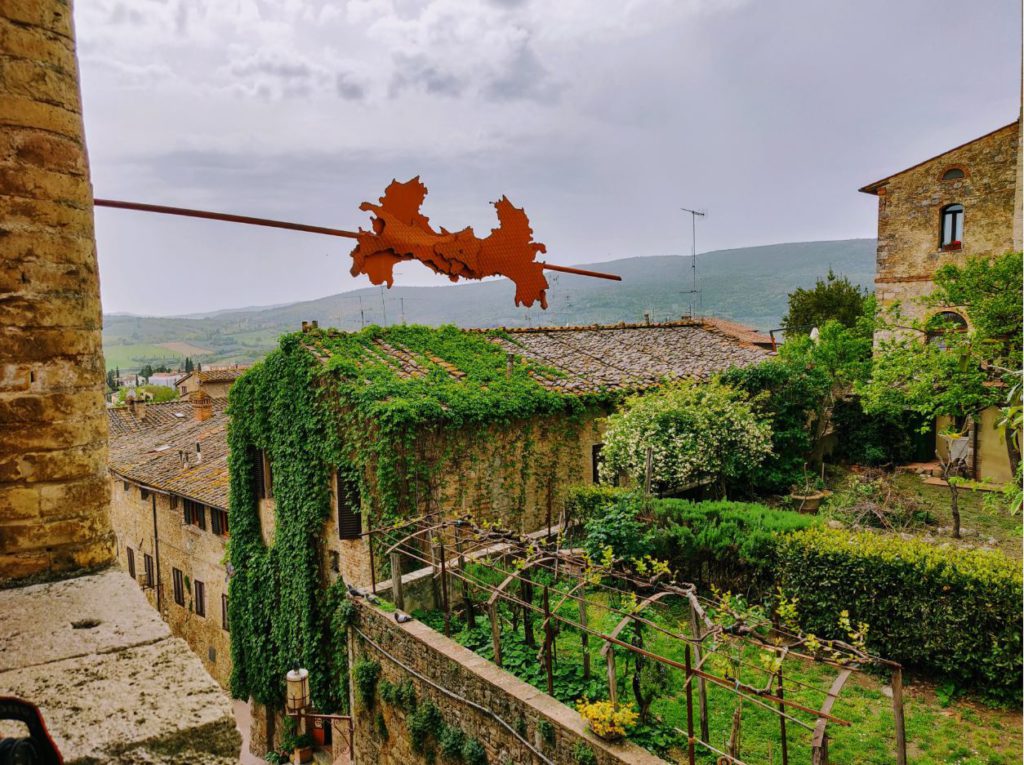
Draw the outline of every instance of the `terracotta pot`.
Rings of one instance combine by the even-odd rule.
[[[293,758],[296,752],[298,756],[297,762],[302,763],[308,763],[313,761],[313,747],[302,747],[293,751]],[[294,763],[297,760],[293,760]]]
[[[828,496],[828,492],[822,491],[817,491],[805,494],[791,493],[789,498],[798,504],[797,511],[805,513],[816,513],[818,510],[823,499]]]

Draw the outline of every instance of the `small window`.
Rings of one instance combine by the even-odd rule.
[[[942,179],[943,181],[963,179],[966,175],[962,169],[954,167],[949,169],[943,174]]]
[[[123,491],[127,493],[128,492],[130,491],[130,485],[128,481],[123,481]]]
[[[145,501],[145,500],[149,499],[150,493],[146,488],[140,487],[140,496],[141,500]]]
[[[953,311],[943,311],[930,318],[927,324],[927,342],[943,349],[947,346],[946,336],[950,333],[966,332],[968,328],[966,320],[959,314]]]
[[[171,510],[177,509],[178,505],[178,496],[173,494],[169,496],[169,505]]]
[[[193,581],[194,593],[194,604],[195,612],[198,616],[205,617],[206,615],[205,604],[205,584],[201,581],[195,580]]]
[[[173,597],[176,604],[180,606],[185,606],[184,581],[183,572],[176,568],[172,568]]]
[[[224,631],[230,631],[228,605],[228,598],[227,594],[221,594],[222,627]]]
[[[336,475],[336,500],[338,507],[338,526],[340,539],[359,539],[362,531],[361,516],[361,503],[358,483],[344,476],[339,471]]]
[[[206,522],[205,505],[186,498],[183,501],[183,520],[186,525],[193,525],[205,530],[206,528]]]
[[[154,562],[153,557],[148,554],[144,554],[144,570],[145,578],[143,584],[147,587],[155,587]]]
[[[596,485],[600,483],[600,476],[599,469],[601,462],[602,464],[601,454],[603,447],[603,443],[593,444],[591,448],[592,464],[592,483]]]
[[[215,534],[222,536],[228,536],[228,519],[227,512],[223,510],[210,507],[210,517],[211,531]]]
[[[134,552],[130,547],[126,547],[128,572],[131,578],[136,579],[136,570]]]
[[[960,249],[962,244],[964,221],[964,207],[959,204],[953,204],[942,208],[941,219],[940,244],[945,249]]]

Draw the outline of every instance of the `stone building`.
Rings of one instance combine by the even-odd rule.
[[[0,3],[0,257],[0,505],[0,580],[106,564],[113,556],[113,540],[107,515],[106,432],[100,302],[89,169],[85,149],[72,16],[69,2]]]
[[[108,410],[111,438],[110,449],[111,519],[116,535],[117,564],[139,585],[148,600],[170,626],[172,634],[183,637],[211,675],[225,688],[230,676],[230,637],[228,632],[226,544],[230,531],[228,517],[227,417],[224,400],[200,396],[185,402],[150,403]]]
[[[572,416],[575,426],[566,430],[567,413],[556,412],[502,425],[469,426],[449,430],[426,423],[415,439],[420,457],[431,464],[431,475],[417,487],[404,486],[402,515],[471,513],[476,520],[512,526],[527,532],[560,523],[565,488],[596,481],[601,442],[600,419],[607,415],[610,406],[593,406]],[[504,353],[509,369],[531,363],[543,372],[531,373],[542,389],[582,400],[589,395],[623,394],[657,387],[670,379],[703,379],[733,366],[742,366],[766,359],[770,352],[736,331],[737,324],[724,331],[713,322],[682,321],[677,323],[573,327],[521,328],[498,331],[462,330],[464,336],[485,338]],[[357,481],[332,471],[328,481],[330,509],[323,533],[323,574],[328,582],[340,576],[348,583],[363,586],[371,584],[369,549],[363,533],[369,529],[369,516],[379,509],[380,489],[375,463]],[[466,386],[487,386],[454,362],[412,350],[387,331],[370,345],[375,349],[370,356],[348,356],[331,348],[330,338],[343,333],[310,328],[292,352],[310,355],[325,367],[384,361],[398,383],[440,372]],[[279,507],[273,495],[273,464],[279,457],[262,451],[256,465],[261,528],[266,544],[272,544]],[[259,365],[251,372],[253,382],[271,371]],[[239,416],[274,417],[272,408]]]
[[[176,381],[175,385],[179,394],[183,398],[195,392],[202,391],[213,398],[226,398],[231,386],[249,367],[236,365],[229,368],[219,368],[195,371],[188,373]]]
[[[878,239],[875,293],[882,307],[897,303],[905,316],[925,322],[941,312],[944,321],[968,326],[966,315],[955,307],[927,309],[918,301],[934,289],[933,277],[938,268],[948,263],[960,263],[969,258],[994,257],[1020,250],[1021,124],[1019,120],[866,186],[859,191],[878,196]],[[979,414],[970,435],[971,451],[969,461],[976,477],[1002,482],[1012,479],[1005,447],[995,427],[998,411],[992,407]]]

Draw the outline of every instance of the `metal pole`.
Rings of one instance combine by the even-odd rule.
[[[589,680],[591,673],[591,660],[589,648],[589,635],[585,630],[581,632],[584,680]],[[581,598],[578,602],[579,606],[579,613],[580,623],[585,629],[587,626],[587,603],[585,598]]]
[[[440,575],[441,579],[440,583],[442,600],[444,615],[444,623],[445,635],[450,637],[451,633],[450,616],[450,609],[448,591],[444,543],[442,538],[439,544],[440,566]]]
[[[779,707],[780,714],[779,718],[780,722],[781,752],[782,758],[782,765],[788,765],[788,747],[785,711],[784,694],[783,670],[781,664],[777,672],[778,686],[778,696],[780,700]]]
[[[547,694],[553,696],[552,638],[552,626],[550,617],[549,594],[549,590],[546,584],[543,589],[543,604],[545,620],[544,624],[545,630],[545,641],[544,645],[545,653],[545,666],[547,678]]]
[[[687,718],[688,752],[688,759],[689,765],[695,765],[695,743],[693,713],[692,682],[693,677],[691,661],[691,648],[688,642],[684,647],[686,682],[685,688],[686,692]]]

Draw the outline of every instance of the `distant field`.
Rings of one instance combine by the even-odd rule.
[[[207,355],[213,353],[210,349],[201,347],[187,342],[175,341],[158,344],[162,347],[180,356],[196,356]]]
[[[157,365],[163,363],[176,366],[186,354],[173,351],[161,345],[141,343],[135,344],[108,344],[104,343],[105,364],[108,369],[119,368],[123,371],[130,371],[138,369],[146,364]],[[179,345],[177,342],[169,345]]]

